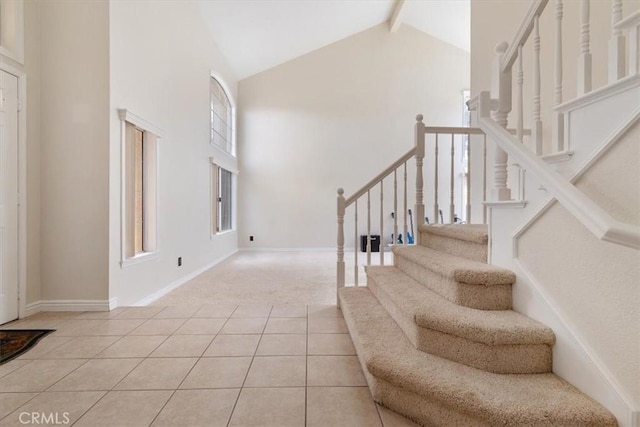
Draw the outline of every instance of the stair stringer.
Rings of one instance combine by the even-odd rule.
[[[605,364],[598,356],[560,306],[544,289],[523,260],[519,258],[518,249],[519,240],[555,203],[555,199],[546,195],[546,190],[540,186],[535,177],[528,174],[525,181],[527,204],[523,209],[502,209],[490,204],[489,220],[490,247],[489,258],[491,264],[510,269],[516,273],[517,280],[513,287],[514,309],[551,327],[557,335],[557,342],[554,348],[554,372],[609,409],[616,417],[621,426],[640,427],[640,407],[622,388]],[[598,138],[608,134],[597,146],[591,141],[584,147],[569,143],[570,148],[578,151],[569,161],[556,164],[556,168],[559,173],[574,182],[593,166],[640,119],[640,110],[636,105],[631,114],[622,115],[623,119],[611,119],[608,124],[608,131],[599,131]],[[628,105],[629,93],[615,94],[605,98],[609,104],[618,96],[622,98],[621,102]],[[592,103],[578,107],[584,109],[591,109],[596,115],[599,107]],[[586,120],[587,115],[580,118]]]
[[[571,153],[571,161],[558,163],[555,168],[559,173],[567,178],[572,177],[588,160],[594,153],[598,153],[610,138],[616,135],[620,129],[630,122],[637,113],[640,96],[640,73],[620,80],[612,84],[572,100],[555,108],[556,111],[562,112],[564,119],[564,139],[567,143],[566,152]],[[592,125],[597,122],[597,126]]]
[[[545,322],[554,332],[556,336],[556,343],[553,349],[553,372],[560,376],[604,406],[616,416],[620,426],[639,427],[640,411],[633,403],[631,399],[624,391],[606,365],[581,335],[578,329],[563,311],[544,290],[537,280],[525,265],[519,259],[515,259],[512,267],[518,278],[513,287],[514,297],[520,300],[527,300],[526,306],[518,304],[516,310],[532,318]]]

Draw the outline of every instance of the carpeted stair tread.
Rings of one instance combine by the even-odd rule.
[[[452,279],[457,282],[472,285],[482,285],[486,286],[501,285],[510,285],[514,283],[516,279],[515,274],[511,271],[505,269],[452,255],[421,246],[417,245],[395,245],[391,247],[395,256],[403,257],[427,269],[444,277]]]
[[[374,399],[381,402],[396,401],[396,407],[390,408],[399,411],[402,405],[398,402],[404,390],[407,397],[417,395],[429,406],[441,407],[451,420],[465,417],[477,421],[477,425],[526,426],[616,426],[616,420],[606,409],[577,390],[572,386],[553,374],[534,374],[506,375],[489,373],[416,350],[394,321],[367,288],[341,288],[339,294],[342,310],[361,362],[371,376],[393,386],[393,396],[387,396],[384,388],[374,387]],[[432,418],[426,416],[415,420],[425,425],[435,425]],[[455,421],[446,422],[441,419],[437,425],[457,425]],[[437,416],[436,411],[432,411],[433,417]]]
[[[488,229],[487,225],[481,224],[460,224],[456,225],[428,224],[423,224],[418,228],[419,232],[423,232],[456,239],[484,245],[488,244]]]
[[[388,297],[408,315],[412,317],[418,326],[465,338],[474,341],[492,345],[505,344],[544,344],[553,345],[555,341],[554,333],[550,328],[532,319],[511,310],[481,310],[460,306],[451,302],[420,284],[395,267],[389,266],[370,266],[366,268],[367,275],[373,278],[378,286],[382,287]]]
[[[479,262],[486,264],[488,255],[488,234],[486,225],[462,224],[450,225],[421,225],[419,228],[419,245],[445,253]]]

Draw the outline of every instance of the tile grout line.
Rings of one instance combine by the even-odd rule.
[[[220,328],[214,336],[214,337],[209,344],[204,350],[201,355],[198,359],[198,361],[203,358],[204,355],[209,349],[213,344],[217,337],[224,334],[220,333],[231,318],[232,314],[237,310],[238,306],[237,304],[236,307],[225,320]],[[194,315],[200,310],[198,310],[188,319],[200,319],[198,318],[194,318],[193,315]],[[191,335],[200,335],[198,334],[188,334]],[[216,319],[214,318],[208,318],[211,319]],[[197,361],[196,364],[198,363]]]
[[[155,351],[171,337],[174,336],[177,331],[187,320],[192,319],[197,310],[190,317],[184,318],[184,322],[172,333],[168,336],[144,357],[140,361],[134,368],[124,375],[122,379],[119,381],[109,390],[85,412],[83,414],[78,420],[78,421],[105,396],[112,391],[122,391],[126,392],[131,391],[167,391],[171,389],[152,390],[148,389],[132,390],[116,390],[116,387],[134,370],[147,359],[163,359],[161,358],[153,358],[149,356]],[[172,393],[156,414],[149,425],[153,424],[163,410],[176,393],[186,378],[191,372],[195,366],[202,357],[198,357],[195,363],[180,382],[176,388],[172,390]],[[156,315],[165,310],[161,309]],[[124,335],[127,336],[136,336],[134,335]],[[197,334],[188,334],[191,335],[199,335]],[[215,333],[214,340],[217,335]],[[146,320],[148,320],[155,318],[154,317]],[[143,322],[139,327],[146,322]],[[230,317],[225,320],[226,322]]]
[[[178,388],[174,389],[169,397],[158,411],[154,417],[148,425],[149,426],[151,426],[162,412],[169,402],[174,396],[177,393],[178,389],[176,389]]]
[[[238,306],[236,307],[225,321],[207,347],[203,351],[199,357],[196,357],[196,361],[188,371],[179,383],[172,394],[170,398],[163,406],[156,416],[157,417],[177,390],[179,390],[182,385],[186,379],[191,373],[195,367],[202,358],[202,356],[210,346],[219,334],[219,333],[226,324],[235,310],[237,310]],[[196,311],[186,320],[193,319],[193,315],[198,311]],[[167,341],[171,336],[175,336],[173,334],[167,337]],[[201,335],[199,334],[188,334],[191,335]],[[150,353],[147,359],[152,354]],[[184,357],[187,358],[194,358],[192,357]],[[186,321],[182,324],[186,323]],[[155,416],[154,419],[155,422]]]
[[[306,335],[305,339],[306,343],[305,360],[305,396],[304,411],[305,427],[308,423],[308,368],[309,346],[309,307],[307,304],[306,309],[307,313],[306,322]]]
[[[152,353],[158,348],[165,342],[167,341],[172,334],[165,337],[165,339],[150,351],[147,356],[139,358],[141,360],[130,370],[112,387],[108,390],[104,391],[104,394],[92,405],[84,411],[72,425],[74,425],[78,422],[91,410],[106,396],[113,391],[119,391],[115,388],[138,367],[146,360],[148,359],[150,354]],[[147,322],[145,321],[136,327],[135,327],[128,333],[124,335],[120,336],[120,338],[110,345],[101,351],[97,353],[90,360],[102,359],[102,358],[96,358],[96,356],[109,348],[121,340],[125,337],[130,336],[136,336],[128,334],[142,325]],[[175,392],[175,390],[165,404],[168,402]],[[164,404],[163,407],[156,415],[157,416],[164,407]],[[130,319],[120,319],[123,320],[132,320]],[[113,358],[116,359],[125,359],[123,358]],[[158,313],[164,310],[165,309],[158,311]],[[122,391],[130,391],[128,390],[119,390]],[[107,320],[115,320],[111,318]],[[146,320],[152,319],[151,317]],[[132,359],[136,359],[134,356]],[[106,359],[110,358],[103,358]]]
[[[226,427],[229,427],[230,422],[233,417],[237,404],[242,393],[243,388],[252,366],[255,358],[267,325],[270,315],[273,310],[273,305],[272,305],[267,316],[267,320],[264,325],[257,345],[246,373],[235,401],[229,416]]]
[[[175,396],[187,377],[192,373],[194,368],[203,359],[207,359],[203,356],[211,347],[215,339],[225,334],[220,333],[240,307],[236,306],[228,317],[224,321],[221,326],[215,334],[204,334],[205,335],[214,335],[211,340],[198,355],[177,357],[173,356],[161,357],[152,357],[151,355],[156,351],[172,337],[176,336],[201,336],[202,334],[177,334],[178,329],[191,319],[195,319],[195,315],[203,306],[197,308],[186,317],[182,314],[175,317],[171,316],[166,318],[159,319],[155,317],[160,315],[164,311],[168,309],[168,307],[163,308],[152,317],[144,319],[105,319],[100,324],[104,324],[114,320],[142,320],[142,323],[130,330],[128,334],[122,335],[116,335],[116,340],[112,343],[86,360],[81,364],[56,381],[43,391],[35,392],[35,396],[20,405],[17,409],[25,405],[45,392],[51,392],[51,388],[87,364],[91,360],[141,359],[138,363],[125,373],[123,377],[112,387],[106,390],[76,390],[76,392],[95,391],[104,393],[90,407],[80,414],[74,424],[78,422],[112,391],[121,391],[125,392],[134,391],[171,391],[170,395],[152,419],[151,423],[156,422],[159,416],[169,403]],[[156,390],[146,389],[116,390],[119,384],[146,360],[160,360],[164,358],[183,358],[196,359],[194,363],[175,388],[161,389]],[[104,357],[98,358],[96,356],[110,348],[127,336],[136,337],[141,337],[144,335],[131,335],[132,332],[146,324],[150,320],[170,320],[168,319],[182,320],[182,322],[170,335],[165,335],[163,340],[152,349],[146,356],[140,357],[129,356],[125,357]],[[259,334],[259,338],[243,380],[242,384],[239,389],[232,387],[217,387],[197,388],[192,390],[234,389],[238,391],[238,394],[228,416],[227,427],[233,417],[243,390],[256,357],[262,357],[258,355],[258,349],[264,337],[270,335],[266,333],[270,319],[280,317],[273,317],[275,313],[275,307],[272,305],[269,310],[266,321]],[[306,320],[305,341],[305,381],[304,414],[305,426],[308,422],[308,395],[309,389],[308,378],[309,380],[308,364],[310,340],[310,309],[309,305],[305,305],[306,317],[301,317]],[[69,336],[71,342],[87,338],[87,336],[82,335],[77,335],[73,336]],[[252,388],[292,388],[289,386],[258,386]],[[50,359],[25,359],[25,365],[19,368],[26,367],[35,360],[51,360]],[[331,335],[338,334],[345,335],[345,333],[340,331],[330,332],[318,332],[321,334]],[[63,346],[67,343],[63,343],[50,350],[45,354],[53,352],[58,348]],[[60,360],[85,359],[81,357],[72,358],[54,359],[52,360]],[[376,408],[381,424],[382,418],[378,406],[376,404]],[[65,319],[60,322],[60,325],[68,320],[85,320],[83,319]],[[74,390],[63,390],[59,393],[67,393],[74,392]],[[325,356],[345,356],[341,354],[328,354]],[[98,335],[97,337],[113,337],[113,335]],[[270,355],[275,357],[279,357],[283,355]],[[202,318],[209,320],[218,318]],[[233,335],[248,335],[246,334],[230,334]],[[223,355],[211,357],[224,357]],[[148,335],[149,337],[158,335]],[[353,386],[343,386],[346,387],[355,387]],[[125,311],[119,314],[123,315]],[[88,337],[94,337],[90,335]]]
[[[78,417],[76,421],[75,421],[71,424],[72,426],[76,424],[90,411],[111,391],[105,391],[104,394],[91,405]]]

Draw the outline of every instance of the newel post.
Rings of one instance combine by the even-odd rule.
[[[493,77],[491,95],[492,98],[497,100],[497,108],[492,112],[493,120],[501,127],[506,128],[508,121],[508,115],[512,107],[512,74],[510,66],[507,70],[502,71],[502,64],[504,55],[508,47],[508,43],[502,42],[497,45],[495,49],[495,56],[493,66]],[[491,191],[493,201],[503,201],[511,199],[511,190],[507,187],[508,174],[507,170],[508,156],[506,152],[500,148],[496,146],[494,156],[494,185]]]
[[[338,188],[337,193],[338,193],[337,200],[337,222],[338,226],[337,239],[337,291],[341,288],[345,286],[345,273],[344,250],[344,218],[346,206],[346,203],[344,195],[344,191],[342,188]],[[340,303],[338,295],[336,293],[336,301],[339,308]]]
[[[420,244],[420,233],[419,228],[424,222],[425,215],[424,194],[423,187],[424,183],[423,174],[423,161],[425,154],[425,125],[423,122],[423,115],[419,114],[416,116],[415,133],[415,140],[416,152],[415,156],[416,162],[416,203],[415,207],[416,219],[416,226],[417,226],[414,238],[416,244]]]

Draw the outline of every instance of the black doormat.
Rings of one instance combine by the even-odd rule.
[[[55,330],[35,329],[26,329],[24,330],[0,330],[0,365],[1,365],[21,355],[32,347],[42,338]]]

